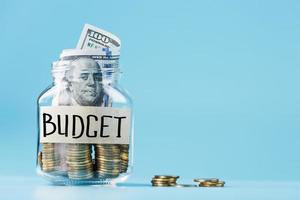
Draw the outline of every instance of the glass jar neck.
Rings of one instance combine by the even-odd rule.
[[[119,81],[121,73],[119,69],[113,69],[108,70],[102,70],[102,84],[107,85],[117,85]]]
[[[87,84],[86,81],[91,82],[96,81],[101,82],[102,85],[114,85],[118,83],[120,75],[119,63],[119,59],[97,59],[85,56],[78,56],[74,57],[70,57],[54,62],[52,66],[52,73],[54,85],[59,85],[67,87],[68,83],[76,81],[81,82]]]
[[[101,84],[106,85],[116,85],[119,83],[121,72],[103,72],[102,70],[102,77]],[[54,85],[58,85],[63,87],[67,87],[68,86],[68,82],[70,82],[70,80],[66,77],[65,73],[60,72],[60,73],[55,72],[57,73],[52,73],[53,79],[53,83]]]

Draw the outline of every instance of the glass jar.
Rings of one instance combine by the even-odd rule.
[[[111,184],[123,181],[127,178],[132,171],[133,143],[133,125],[132,102],[128,94],[118,83],[120,74],[119,63],[119,57],[110,55],[101,55],[97,52],[92,50],[84,50],[72,49],[63,51],[58,61],[52,63],[52,69],[53,83],[49,88],[42,92],[38,99],[38,125],[37,168],[38,174],[55,184],[66,185],[97,184]]]

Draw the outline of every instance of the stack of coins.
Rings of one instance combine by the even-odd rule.
[[[225,182],[220,180],[216,178],[197,178],[199,179],[194,179],[194,183],[195,182],[199,183],[199,187],[224,187],[225,183]]]
[[[48,172],[54,171],[59,167],[59,163],[60,163],[58,154],[55,149],[55,144],[53,143],[44,143],[42,146],[42,153],[40,154],[41,166],[43,171]]]
[[[87,144],[69,144],[67,147],[67,159],[68,177],[71,179],[88,179],[93,178],[93,164],[91,154],[91,146]]]
[[[96,145],[95,146],[95,157],[96,171],[98,175],[98,177],[103,178],[113,178],[117,177],[121,173],[121,169],[120,146],[115,144],[98,144]]]
[[[123,173],[127,172],[128,167],[129,155],[129,145],[127,144],[120,144],[120,151],[121,167],[121,173]]]
[[[153,177],[151,182],[152,184],[152,186],[176,186],[177,184],[176,182],[179,177],[180,176],[169,176],[161,175],[157,175]]]

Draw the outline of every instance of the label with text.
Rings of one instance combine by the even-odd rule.
[[[51,106],[49,107],[45,106],[40,108],[40,114],[39,118],[40,128],[40,143],[75,143],[98,144],[129,144],[131,125],[131,113],[130,109],[120,108],[103,107],[81,106]]]

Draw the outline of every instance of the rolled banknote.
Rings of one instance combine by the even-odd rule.
[[[120,55],[121,42],[119,38],[111,33],[96,27],[89,24],[85,24],[76,48],[79,49],[96,49],[108,56],[111,55]]]

